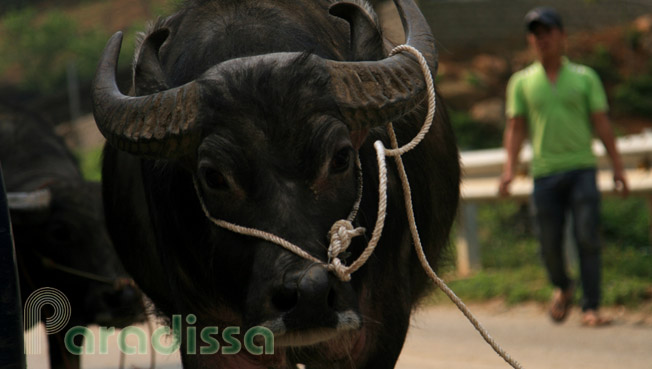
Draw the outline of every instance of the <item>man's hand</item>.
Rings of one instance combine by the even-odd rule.
[[[623,170],[614,170],[614,173],[613,178],[616,192],[619,192],[622,197],[625,198],[627,197],[629,193],[629,189],[627,181]]]
[[[514,173],[518,163],[518,156],[523,142],[526,136],[526,121],[524,117],[514,117],[508,119],[503,138],[503,144],[506,154],[506,161],[503,169],[503,173],[500,179],[499,191],[499,195],[504,197],[510,195],[510,185],[514,178]]]
[[[603,143],[608,154],[611,159],[614,173],[613,178],[616,192],[619,192],[623,198],[627,197],[629,193],[629,189],[625,175],[621,158],[615,144],[615,139],[611,128],[609,119],[606,112],[599,112],[591,114],[591,122],[593,123],[596,133]]]
[[[499,195],[502,197],[506,197],[510,195],[510,185],[513,180],[513,174],[509,173],[503,173],[503,174],[500,179],[499,191]]]

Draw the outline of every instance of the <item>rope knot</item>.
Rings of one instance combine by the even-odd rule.
[[[334,272],[341,281],[350,281],[351,278],[349,268],[344,265],[338,256],[347,250],[353,238],[364,234],[365,228],[362,227],[354,228],[350,221],[341,219],[335,222],[329,232],[330,242],[328,252],[328,269]]]
[[[348,248],[351,242],[352,238],[364,234],[365,228],[360,227],[354,228],[351,222],[347,220],[339,220],[334,223],[329,232],[330,242],[328,254],[329,259],[337,258],[337,256]]]

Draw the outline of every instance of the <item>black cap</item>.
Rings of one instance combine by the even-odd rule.
[[[525,24],[527,31],[531,32],[537,23],[552,28],[557,28],[563,31],[563,26],[562,21],[560,16],[554,9],[545,7],[537,7],[528,12],[525,17]]]

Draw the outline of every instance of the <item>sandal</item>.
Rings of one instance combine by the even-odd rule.
[[[612,319],[600,316],[596,310],[588,310],[584,312],[582,319],[582,325],[589,327],[597,327],[604,326],[608,325],[612,323]]]
[[[555,289],[553,296],[551,305],[549,309],[549,314],[551,318],[554,322],[559,323],[563,322],[567,317],[573,300],[574,290],[572,286],[569,286],[565,291],[560,289]]]

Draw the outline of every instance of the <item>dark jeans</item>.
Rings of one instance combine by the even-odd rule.
[[[533,206],[534,216],[537,223],[542,257],[550,280],[554,286],[564,289],[568,288],[572,282],[568,276],[563,250],[564,227],[567,210],[570,210],[573,218],[573,233],[577,245],[580,264],[580,274],[583,291],[583,298],[582,307],[584,311],[598,308],[601,296],[601,248],[598,235],[600,206],[600,194],[597,188],[595,169],[579,169],[534,179]]]

